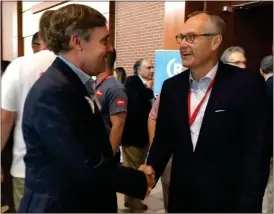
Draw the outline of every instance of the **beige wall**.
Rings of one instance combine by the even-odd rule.
[[[2,34],[2,38],[1,42],[2,54],[1,58],[4,60],[10,60],[10,61],[17,57],[18,57],[18,26],[17,11],[18,5],[16,1],[6,2],[8,1],[4,1],[0,4],[2,4],[1,8],[2,22],[1,30]]]
[[[37,32],[39,29],[39,20],[44,11],[40,12],[36,14],[32,14],[31,7],[35,5],[34,2],[24,2],[22,6],[23,24],[23,28],[24,48],[24,55],[27,55],[32,54],[31,42],[33,34]],[[84,2],[78,1],[76,2],[67,2],[49,9],[51,10],[55,10],[64,6],[75,3],[80,4],[86,5],[98,10],[99,11],[109,20],[109,3],[108,1],[100,2]]]
[[[32,37],[34,33],[38,31],[39,26],[39,20],[41,16],[44,11],[34,14],[32,13],[31,8],[35,5],[40,3],[43,1],[24,1],[19,3],[15,1],[2,1],[1,4],[1,27],[2,36],[1,41],[1,59],[8,60],[12,60],[21,55],[27,55],[32,54],[31,43]],[[109,1],[88,2],[80,1],[74,2],[70,1],[54,7],[49,9],[55,10],[66,5],[74,3],[87,5],[92,7],[103,13],[108,21],[110,16],[109,9]],[[20,23],[20,19],[22,19],[22,25],[17,25]],[[18,43],[20,47],[18,49]],[[18,8],[18,4],[20,5]]]

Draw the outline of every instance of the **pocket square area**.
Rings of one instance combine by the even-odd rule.
[[[215,110],[215,112],[225,112],[227,110]]]

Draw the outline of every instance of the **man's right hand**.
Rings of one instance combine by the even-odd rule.
[[[146,196],[148,196],[150,193],[155,184],[155,174],[154,170],[151,166],[145,165],[141,165],[139,169],[141,171],[143,171],[146,176],[147,180],[147,192]]]

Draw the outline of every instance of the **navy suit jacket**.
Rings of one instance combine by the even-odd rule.
[[[87,90],[78,77],[61,59],[57,58],[54,62],[34,85],[31,89],[26,99],[22,125],[24,139],[26,143],[27,152],[25,158],[26,169],[25,190],[23,198],[20,205],[19,212],[34,212],[38,213],[49,212],[117,212],[117,205],[116,192],[119,192],[143,199],[147,190],[146,178],[143,172],[123,167],[115,161],[105,128],[100,113],[93,113],[90,106],[85,97],[89,97]]]
[[[200,213],[208,213],[261,212],[262,200],[269,173],[268,143],[266,138],[267,114],[266,86],[263,79],[259,74],[255,74],[236,67],[219,62],[219,66],[211,93],[205,112],[196,147],[194,151],[189,127],[187,98],[189,90],[189,69],[165,81],[162,89],[156,128],[155,138],[151,148],[147,163],[155,169],[157,179],[161,175],[171,155],[173,155],[171,174],[168,212],[185,213],[189,212]]]
[[[270,156],[273,157],[273,75],[266,80],[268,100],[268,127],[267,129],[269,137],[269,145],[270,143],[269,152]]]

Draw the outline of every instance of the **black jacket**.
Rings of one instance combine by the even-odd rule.
[[[260,75],[232,66],[220,62],[215,80],[205,112],[196,147],[194,151],[192,143],[188,117],[188,104],[187,100],[189,89],[189,70],[165,81],[162,89],[154,141],[151,148],[147,163],[155,169],[157,179],[161,175],[171,155],[173,155],[171,174],[168,212],[185,213],[228,213],[241,212],[245,213],[256,212],[261,213],[262,201],[269,173],[269,160],[266,136],[267,117],[266,86],[263,79]]]
[[[147,124],[148,116],[152,106],[152,101],[154,97],[153,91],[145,86],[142,81],[138,75],[133,75],[135,76],[128,77],[125,83],[125,87],[128,95],[128,107],[127,118],[125,123],[123,135],[122,140],[122,145],[127,146],[143,147],[148,145],[149,141],[148,132],[148,128]]]

